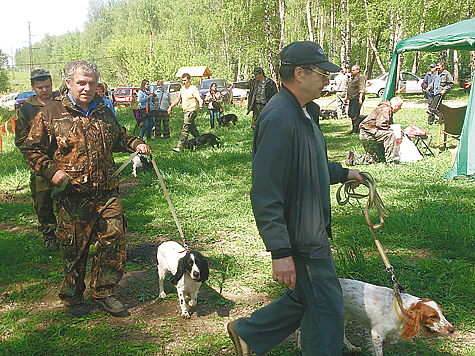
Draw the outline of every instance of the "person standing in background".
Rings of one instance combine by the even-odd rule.
[[[347,109],[346,98],[348,86],[348,76],[347,71],[344,67],[335,78],[336,90],[336,99],[337,119],[347,118]]]
[[[15,121],[16,126],[15,135],[15,145],[19,148],[23,144],[29,133],[33,121],[38,111],[48,103],[55,97],[59,95],[59,92],[52,92],[52,79],[49,71],[43,68],[39,68],[32,71],[30,75],[30,80],[32,88],[36,94],[28,98],[26,102],[22,105],[18,113],[18,117]],[[52,190],[43,177],[31,170],[30,179],[30,184],[31,194],[35,211],[38,217],[38,229],[43,234],[43,238],[45,242],[45,247],[48,252],[53,252],[58,250],[58,245],[57,238],[55,233],[57,222],[54,212],[54,201],[51,195]]]
[[[349,104],[348,115],[351,120],[352,124],[352,129],[350,133],[359,133],[359,119],[361,108],[363,104],[364,100],[364,94],[366,90],[366,79],[364,75],[360,73],[360,66],[356,64],[351,67],[351,78],[348,85],[347,95],[346,96],[345,101],[349,100]]]
[[[148,80],[143,80],[141,84],[140,90],[138,92],[139,108],[140,116],[142,119],[143,125],[141,129],[139,134],[139,138],[146,136],[148,142],[151,140],[151,136],[153,125],[153,101],[154,93],[150,93],[150,85]]]
[[[154,92],[155,96],[153,100],[154,104],[155,135],[155,139],[162,136],[162,123],[163,125],[163,138],[170,138],[169,119],[170,115],[168,114],[167,110],[170,105],[170,98],[169,93],[163,90],[164,88],[162,80],[157,81],[157,90]]]

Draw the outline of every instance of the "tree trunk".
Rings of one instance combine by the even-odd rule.
[[[453,74],[454,82],[457,83],[459,82],[459,61],[458,52],[459,51],[455,50],[453,52]]]
[[[265,21],[265,25],[266,41],[267,45],[266,52],[267,62],[269,66],[269,72],[270,70],[269,76],[275,81],[277,81],[277,75],[275,66],[274,55],[273,37],[271,31],[271,24],[269,11],[268,7],[268,3],[264,2]]]
[[[311,4],[311,0],[307,0],[306,7],[307,23],[308,31],[308,35],[309,41],[314,41],[313,31],[312,24]]]

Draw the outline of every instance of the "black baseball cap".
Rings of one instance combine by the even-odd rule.
[[[253,74],[257,74],[265,72],[264,71],[262,67],[256,67],[254,70]]]
[[[298,41],[289,44],[282,49],[280,53],[281,65],[290,65],[294,66],[303,65],[315,65],[329,72],[337,72],[341,71],[341,67],[329,62],[322,48],[317,43],[310,41]]]
[[[36,68],[38,69],[34,69],[30,74],[30,80],[34,80],[40,78],[51,78],[51,75],[49,71],[45,69],[41,68]]]

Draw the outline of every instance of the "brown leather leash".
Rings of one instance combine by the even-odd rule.
[[[405,288],[397,280],[393,266],[390,263],[383,248],[381,243],[378,238],[375,230],[382,226],[385,218],[389,216],[389,212],[384,205],[376,189],[376,183],[371,175],[367,172],[360,172],[360,174],[364,179],[364,184],[368,189],[368,193],[364,194],[356,193],[354,189],[349,185],[357,180],[350,180],[341,185],[338,189],[336,195],[337,201],[339,205],[344,205],[350,202],[350,199],[355,199],[359,202],[360,199],[368,198],[367,204],[362,208],[361,206],[356,208],[362,211],[365,221],[368,226],[377,248],[381,256],[386,268],[386,271],[391,274],[391,279],[393,283],[393,288],[397,302],[403,314],[407,313],[404,307],[400,293],[406,292]],[[375,206],[378,212],[379,222],[375,224],[372,223],[369,212],[372,206]],[[396,307],[396,312],[401,320],[401,318]],[[342,199],[342,188],[344,193],[344,199]]]

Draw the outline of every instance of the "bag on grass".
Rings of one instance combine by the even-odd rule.
[[[399,158],[401,162],[406,162],[411,163],[416,162],[422,159],[423,157],[420,153],[415,145],[408,137],[404,136],[400,145],[399,154]]]

